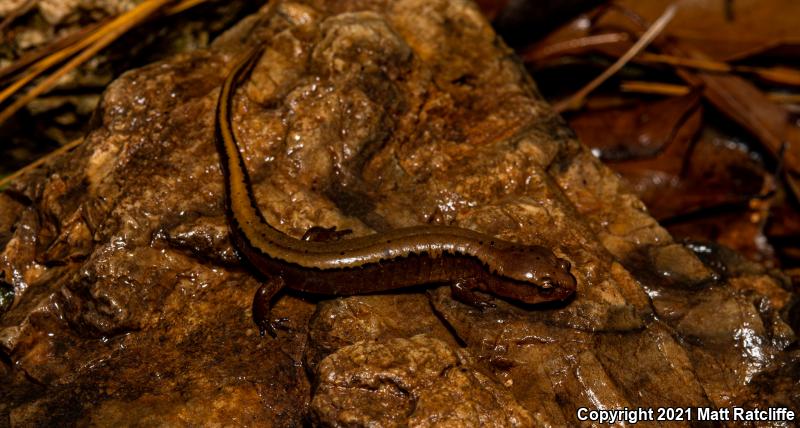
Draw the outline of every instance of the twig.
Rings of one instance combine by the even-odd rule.
[[[554,108],[557,112],[561,113],[567,110],[571,110],[579,108],[582,104],[586,96],[618,71],[634,57],[652,42],[664,29],[674,16],[677,8],[675,4],[671,4],[653,24],[631,48],[610,67],[580,90],[567,99],[557,103]]]

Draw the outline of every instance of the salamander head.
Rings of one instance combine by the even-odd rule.
[[[505,251],[502,268],[496,271],[503,278],[493,285],[491,291],[502,297],[528,304],[564,300],[572,295],[576,289],[576,279],[570,272],[571,265],[567,260],[559,258],[546,248],[538,246],[519,246]]]

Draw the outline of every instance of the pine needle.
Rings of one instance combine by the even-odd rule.
[[[90,24],[76,31],[59,38],[48,44],[40,48],[24,54],[13,63],[1,69],[0,70],[0,81],[3,84],[14,81],[18,78],[17,74],[25,72],[34,64],[46,57],[56,52],[74,44],[86,37],[90,33],[94,31],[107,21],[102,21]]]
[[[67,46],[43,58],[35,63],[26,70],[26,74],[4,89],[0,94],[0,103],[5,101],[16,93],[34,79],[46,71],[51,67],[71,56],[82,49],[90,45],[102,35],[101,31],[97,31],[89,34],[83,39],[72,45]],[[4,121],[0,119],[0,124]]]
[[[654,54],[643,52],[636,59],[643,62],[665,64],[680,67],[690,68],[705,71],[727,73],[732,71],[732,67],[728,63],[706,59],[698,59],[659,54]]]
[[[146,0],[129,11],[89,31],[81,31],[86,35],[78,41],[69,40],[60,42],[66,46],[36,61],[26,71],[24,75],[0,92],[0,103],[4,102],[33,80],[57,64],[75,55],[70,61],[40,82],[27,93],[16,100],[4,110],[0,111],[0,123],[4,122],[35,98],[54,87],[62,77],[85,62],[131,29],[153,16],[175,0]],[[207,0],[183,0],[165,10],[166,15],[176,14],[202,3]],[[15,64],[11,70],[5,69],[0,72],[0,76],[14,72],[21,67]]]
[[[105,22],[99,22],[67,36],[40,50],[0,71],[0,79],[11,75],[31,64],[27,74],[0,93],[0,103],[26,84],[51,67],[85,48],[87,49],[38,85],[30,92],[18,100],[7,109],[0,113],[0,123],[6,120],[28,102],[57,83],[59,78],[81,64],[123,34],[153,15],[173,0],[146,0],[144,3],[112,20]],[[0,189],[4,188],[14,180],[54,158],[73,149],[82,143],[84,139],[77,139],[49,153],[11,174],[0,179]],[[184,0],[165,10],[165,15],[173,15],[205,2],[208,0]]]
[[[83,47],[91,41],[90,45],[63,66],[47,77],[28,92],[14,102],[0,113],[0,123],[3,123],[31,101],[57,84],[60,78],[92,57],[134,26],[145,20],[172,0],[147,0],[131,10],[121,15],[99,30],[91,34],[81,42],[55,54],[45,59],[58,62],[50,58],[56,56],[63,59],[69,55],[65,52],[74,52]],[[30,75],[26,75],[3,92],[0,97],[0,102],[4,101],[12,93],[9,89],[17,89],[33,79]],[[37,71],[49,68],[37,63]]]
[[[562,113],[565,111],[578,109],[583,103],[587,95],[616,73],[645,48],[662,32],[674,16],[677,8],[675,4],[671,4],[631,48],[612,65],[601,74],[590,82],[580,90],[565,100],[559,102],[553,107],[557,112]]]
[[[183,0],[175,5],[169,8],[165,11],[165,15],[172,15],[177,14],[200,4],[204,3],[209,0]]]
[[[633,81],[623,81],[620,87],[621,91],[626,92],[640,93],[644,94],[655,95],[678,96],[687,95],[691,90],[688,86],[684,85],[655,82]]]
[[[690,93],[692,89],[686,85],[657,82],[635,81],[623,81],[620,86],[621,92],[636,93],[650,95],[675,96],[681,96]],[[766,92],[767,98],[776,103],[781,104],[800,104],[800,94],[775,91],[776,92]]]
[[[535,46],[519,54],[525,62],[531,62],[535,63],[553,57],[560,56],[567,52],[586,49],[592,47],[614,44],[629,41],[630,37],[628,33],[619,32],[591,35],[572,39],[541,46]]]
[[[15,80],[13,76],[21,71],[26,71],[26,68],[55,52],[62,50],[84,39],[89,34],[98,28],[109,23],[111,19],[101,21],[90,24],[76,31],[59,38],[45,46],[23,55],[12,64],[0,69],[0,85]],[[180,13],[197,5],[204,3],[209,0],[184,0],[165,11],[165,15],[168,16]]]
[[[26,173],[38,167],[52,159],[75,148],[83,142],[83,138],[79,138],[43,156],[42,157],[9,175],[0,179],[0,189],[4,189],[9,183],[25,174]]]

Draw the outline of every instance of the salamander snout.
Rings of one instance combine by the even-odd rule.
[[[555,255],[549,249],[538,246],[526,246],[509,251],[506,255],[502,276],[511,279],[497,285],[496,291],[499,295],[528,304],[564,300],[571,296],[576,291],[577,283],[575,277],[570,273],[571,266],[570,262]]]

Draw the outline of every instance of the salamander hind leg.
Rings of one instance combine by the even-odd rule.
[[[284,329],[286,320],[285,318],[273,320],[271,314],[272,301],[285,284],[284,280],[279,276],[274,276],[266,282],[256,291],[252,306],[252,312],[253,320],[259,328],[262,337],[267,333],[273,338],[277,337],[276,328]]]
[[[327,228],[319,226],[313,226],[307,230],[301,239],[304,241],[317,242],[337,241],[349,234],[353,232],[350,229],[338,230],[334,227]]]
[[[468,305],[483,309],[495,307],[490,298],[486,298],[475,293],[474,290],[479,289],[475,279],[460,279],[455,281],[451,285],[451,295],[457,300]]]

